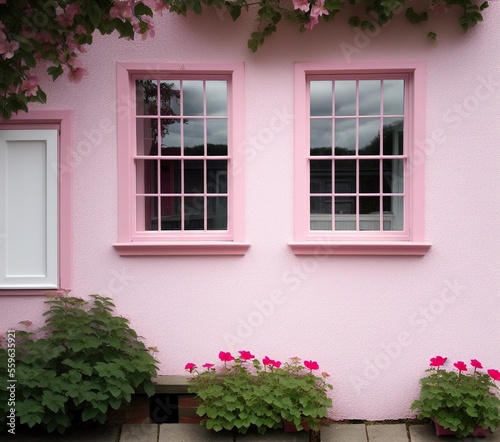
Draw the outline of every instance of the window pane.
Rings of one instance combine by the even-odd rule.
[[[163,160],[160,162],[161,170],[161,175],[160,186],[162,194],[181,193],[181,160],[169,161]]]
[[[335,231],[352,231],[356,230],[356,197],[335,197]]]
[[[362,231],[380,231],[380,197],[359,197],[360,211],[360,216],[359,229]]]
[[[203,81],[193,80],[185,80],[182,87],[183,89],[183,116],[199,116],[203,115]]]
[[[310,193],[332,193],[332,160],[310,160]]]
[[[380,164],[379,160],[359,160],[359,177],[360,193],[380,193]]]
[[[402,155],[404,150],[403,148],[404,132],[404,123],[403,119],[395,118],[384,118],[383,125],[383,155]]]
[[[383,160],[383,193],[404,193],[404,173],[403,168],[404,164],[402,159],[398,159],[394,160]]]
[[[227,146],[227,119],[217,119],[215,120],[207,120],[207,155],[227,155],[228,151]]]
[[[335,155],[355,155],[356,137],[356,119],[335,119]]]
[[[161,197],[161,230],[181,230],[181,197]]]
[[[161,153],[163,155],[176,155],[176,156],[181,154],[180,127],[180,121],[176,119],[161,119],[162,138]]]
[[[160,83],[160,96],[161,100],[160,107],[161,115],[180,115],[180,80],[162,80]]]
[[[331,155],[332,151],[332,119],[310,119],[310,149],[311,155]]]
[[[206,81],[206,99],[207,115],[211,116],[218,115],[224,116],[227,115],[227,81]]]
[[[310,81],[310,116],[332,116],[332,81]]]
[[[380,118],[368,118],[364,119],[359,119],[359,155],[380,155]]]
[[[381,80],[359,80],[359,115],[380,115],[380,100]]]
[[[137,115],[157,115],[158,111],[157,106],[157,80],[136,80],[136,109]]]
[[[137,231],[158,231],[158,197],[138,196],[136,200],[136,213]]]
[[[184,161],[184,193],[204,193],[204,160],[197,160],[195,161]]]
[[[383,80],[384,104],[384,115],[404,115],[404,80]]]
[[[324,197],[310,197],[310,230],[331,230],[332,228],[331,213],[332,215],[332,197],[322,196]]]
[[[158,183],[157,160],[136,160],[136,192],[139,194],[156,194],[158,191]]]
[[[136,121],[136,129],[137,151],[137,155],[147,155],[145,156],[153,155],[157,155],[158,151],[158,143],[157,139],[158,129],[158,119],[141,119],[137,118]]]
[[[207,230],[227,230],[227,197],[208,197],[207,200],[208,209]]]
[[[204,230],[204,197],[184,197],[184,230]]]
[[[404,230],[404,197],[400,196],[384,196],[383,199],[383,207],[384,211],[383,218],[383,231],[400,231]]]
[[[185,124],[183,125],[184,135],[184,151],[185,155],[204,155],[204,120],[200,119],[196,119],[192,120],[184,120]]]
[[[356,193],[356,160],[335,160],[335,193]]]
[[[347,80],[345,81],[335,81],[335,116],[356,116],[356,81],[352,80]]]
[[[216,161],[207,161],[207,193],[227,193],[227,160],[218,160]]]

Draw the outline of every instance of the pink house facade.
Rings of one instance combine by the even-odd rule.
[[[76,86],[64,78],[43,83],[49,102],[0,125],[1,210],[5,215],[0,222],[0,326],[6,330],[28,319],[41,326],[45,292],[64,288],[81,297],[94,293],[112,297],[118,313],[130,319],[132,327],[159,351],[160,374],[183,375],[186,362],[214,362],[219,351],[251,350],[256,356],[283,360],[295,356],[314,360],[331,376],[333,404],[331,418],[380,420],[413,417],[409,406],[419,393],[419,381],[431,357],[440,354],[455,360],[479,359],[486,367],[499,368],[500,278],[499,218],[500,58],[494,25],[500,18],[500,8],[493,1],[482,23],[464,36],[458,26],[433,16],[428,27],[438,31],[438,44],[426,40],[426,26],[406,26],[402,16],[384,28],[365,33],[346,24],[322,24],[303,34],[285,23],[254,55],[245,46],[254,23],[252,14],[235,24],[227,14],[210,11],[183,19],[170,13],[157,18],[154,39],[129,41],[97,36],[89,51],[81,57],[90,73]]]

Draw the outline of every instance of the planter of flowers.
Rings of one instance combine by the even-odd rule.
[[[420,380],[421,387],[420,398],[412,403],[411,410],[418,410],[418,418],[430,418],[435,425],[437,436],[454,435],[458,437],[473,436],[488,436],[491,432],[500,427],[500,399],[498,395],[498,387],[494,381],[500,381],[500,374],[498,370],[490,369],[485,373],[479,370],[483,368],[481,363],[475,359],[470,360],[473,370],[468,370],[467,366],[462,360],[454,363],[455,370],[447,371],[443,367],[448,359],[444,357],[438,356],[431,358],[430,368],[426,371],[428,375]]]
[[[302,363],[300,358],[295,357],[284,363],[265,357],[261,361],[248,351],[240,351],[240,356],[235,358],[228,352],[220,351],[219,356],[221,367],[207,362],[203,366],[204,370],[200,372],[194,363],[188,363],[185,368],[193,375],[189,391],[196,394],[201,403],[197,410],[198,415],[203,417],[201,424],[214,431],[228,430],[239,433],[245,433],[251,428],[256,428],[259,433],[263,434],[269,429],[283,428],[285,422],[294,426],[297,431],[308,429],[315,431],[320,430],[320,421],[327,416],[328,408],[332,406],[332,400],[326,394],[332,387],[327,381],[328,373],[314,374],[320,368],[316,361],[306,361]]]

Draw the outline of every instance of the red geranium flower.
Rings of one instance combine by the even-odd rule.
[[[253,356],[249,351],[239,351],[240,355],[240,359],[243,360],[249,360],[255,358],[254,354]]]
[[[187,363],[185,367],[185,369],[189,371],[191,374],[192,372],[196,367],[197,369],[197,366],[193,363]]]
[[[219,359],[224,362],[228,362],[234,360],[234,358],[231,354],[230,352],[226,352],[220,351],[219,355]]]
[[[280,368],[281,364],[281,362],[279,361],[273,361],[273,366],[276,368]]]
[[[304,361],[304,366],[309,369],[312,370],[320,369],[319,368],[319,366],[317,362],[315,361]]]
[[[490,376],[492,378],[497,381],[500,381],[500,371],[499,371],[495,369],[488,369],[487,372]]]
[[[208,370],[214,366],[215,365],[210,363],[206,363],[202,366]]]
[[[459,362],[454,363],[454,366],[460,371],[466,371],[467,369],[467,368],[466,364],[462,361],[457,361]]]
[[[482,369],[483,367],[481,363],[476,359],[471,359],[470,364],[471,362],[472,367],[476,368],[477,369]]]
[[[430,364],[431,367],[439,367],[444,365],[448,358],[440,356],[436,356],[436,357],[430,359],[431,363]]]

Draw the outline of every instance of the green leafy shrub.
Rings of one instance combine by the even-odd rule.
[[[9,371],[8,376],[16,379],[15,411],[21,425],[42,426],[49,432],[58,431],[62,434],[69,426],[85,422],[105,422],[107,412],[110,408],[117,409],[124,403],[129,403],[134,392],[145,392],[150,396],[155,392],[152,379],[157,374],[157,362],[125,318],[112,315],[114,305],[109,298],[93,295],[90,303],[79,298],[64,296],[53,296],[48,299],[45,326],[35,331],[30,331],[30,321],[22,321],[27,329],[15,331],[15,357],[6,343],[0,348],[0,379],[7,377],[8,360],[14,356],[16,370]],[[5,419],[10,409],[7,398],[0,398],[1,420]],[[6,427],[6,421],[1,421],[2,427]]]
[[[326,382],[327,374],[315,375],[312,371],[319,369],[318,363],[306,360],[302,366],[299,358],[291,358],[291,362],[282,364],[267,357],[260,361],[247,351],[240,351],[240,357],[235,359],[229,352],[220,352],[219,357],[225,364],[220,368],[215,368],[213,364],[203,364],[206,370],[200,373],[194,363],[188,363],[185,368],[195,375],[190,380],[189,392],[196,394],[201,403],[196,412],[205,419],[201,423],[213,431],[228,430],[245,433],[252,427],[257,428],[259,433],[264,433],[269,429],[283,428],[283,421],[292,422],[300,431],[304,427],[319,431],[321,419],[327,416],[328,408],[332,406],[332,400],[327,395],[327,391],[333,387]]]
[[[481,363],[474,359],[470,361],[475,370],[471,373],[467,373],[466,363],[460,361],[453,364],[458,371],[447,371],[441,368],[446,362],[447,358],[438,356],[431,359],[431,368],[425,371],[430,374],[420,380],[421,386],[420,398],[411,405],[411,410],[418,410],[418,418],[431,418],[444,428],[452,431],[459,437],[471,435],[476,427],[493,430],[500,428],[500,399],[498,395],[498,387],[492,380],[500,380],[500,373],[496,370],[488,370],[488,374],[479,371],[482,367]]]

